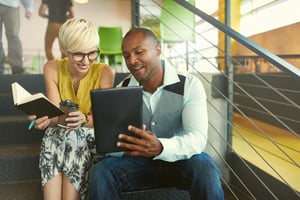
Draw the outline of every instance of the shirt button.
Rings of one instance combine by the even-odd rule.
[[[151,126],[155,126],[156,124],[153,120],[151,123]]]

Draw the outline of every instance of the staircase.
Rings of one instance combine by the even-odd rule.
[[[26,75],[0,75],[0,200],[42,200],[43,198],[40,181],[39,158],[40,146],[43,135],[43,131],[39,131],[35,129],[28,130],[29,122],[25,114],[13,106],[13,100],[11,92],[11,83],[16,81],[32,94],[45,91],[45,87],[43,77],[41,74],[30,74]],[[187,191],[180,190],[173,188],[167,188],[165,189],[158,189],[124,193],[123,198],[127,200],[138,199],[150,200],[151,199],[188,199],[188,195]],[[128,73],[116,74],[115,85],[117,83],[128,75]]]
[[[0,200],[42,200],[43,198],[40,181],[39,158],[40,146],[43,135],[43,131],[39,131],[35,129],[28,130],[29,121],[27,119],[25,114],[14,107],[11,92],[11,83],[15,81],[19,83],[27,90],[31,93],[44,92],[45,90],[43,75],[39,74],[28,74],[24,75],[0,75]],[[162,188],[157,189],[129,192],[123,194],[123,200],[154,200],[152,199],[159,200],[189,199],[189,195],[187,191],[174,188]],[[225,197],[226,200],[236,199],[247,200],[250,199],[243,194],[236,191],[235,195],[226,187],[224,187]],[[115,85],[129,74],[126,73],[116,73]]]
[[[39,153],[41,140],[44,132],[33,129],[28,131],[28,121],[25,114],[20,111],[13,106],[10,83],[16,81],[23,85],[29,92],[34,93],[44,91],[44,85],[35,83],[43,83],[43,77],[39,75],[2,75],[0,78],[0,174],[0,199],[11,200],[21,199],[24,200],[37,200],[42,199],[42,195],[40,183],[40,172],[38,166]]]

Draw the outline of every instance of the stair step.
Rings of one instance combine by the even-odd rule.
[[[16,181],[22,181],[34,179],[40,179],[39,161],[40,143],[36,143],[32,144],[28,144],[8,145],[0,145],[0,173],[1,171],[0,182],[2,183]]]
[[[25,156],[38,155],[40,151],[40,143],[34,143],[32,144],[12,145],[0,145],[0,157],[16,157]]]
[[[44,131],[42,131],[35,129],[28,130],[28,126],[29,122],[26,117],[27,116],[0,116],[0,125],[1,129],[0,136],[0,145],[3,144],[15,144],[36,143],[40,143],[42,139]]]
[[[23,115],[25,116],[25,113],[24,113],[20,110],[15,107],[13,102],[13,98],[11,93],[0,93],[0,103],[1,101],[0,110],[0,116],[7,116],[14,115],[18,116]]]
[[[16,82],[17,82],[22,85],[25,89],[31,93],[43,92],[45,91],[44,80],[43,74],[22,74],[14,75],[8,74],[10,75],[0,75],[0,85],[1,85],[0,89],[0,93],[10,93],[11,91],[11,83]]]
[[[10,200],[43,200],[42,195],[41,184],[39,179],[33,179],[35,180],[30,180],[26,181],[18,182],[0,183],[0,193],[1,199]]]

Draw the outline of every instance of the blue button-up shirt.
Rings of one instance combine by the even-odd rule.
[[[20,0],[0,0],[0,4],[11,7],[16,8],[20,6]],[[27,13],[28,12],[33,12],[34,8],[34,5],[33,0],[21,0],[22,3]]]
[[[203,86],[200,80],[196,77],[189,74],[185,74],[186,77],[184,89],[184,106],[182,114],[183,132],[177,133],[173,133],[173,137],[169,138],[158,138],[163,146],[163,150],[160,155],[157,156],[153,159],[158,159],[172,162],[178,160],[187,159],[196,154],[198,154],[204,151],[207,141],[208,119],[207,113],[206,94]],[[165,69],[163,85],[161,86],[152,94],[144,91],[143,94],[143,100],[149,110],[153,113],[155,110],[161,95],[164,87],[175,83],[180,81],[178,77],[177,73],[175,69],[171,67],[165,66]],[[128,86],[138,86],[139,84],[136,79],[132,77],[129,82]]]

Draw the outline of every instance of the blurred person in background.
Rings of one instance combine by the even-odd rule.
[[[71,0],[42,0],[42,2],[39,8],[39,15],[43,18],[47,18],[48,20],[48,24],[46,29],[45,38],[45,51],[47,59],[48,60],[53,60],[54,56],[52,50],[55,39],[58,38],[58,33],[60,28],[65,21],[74,17],[74,8],[73,4]],[[61,58],[67,57],[66,56],[62,50],[61,52]]]
[[[20,0],[0,0],[0,74],[4,74],[5,55],[3,46],[2,37],[3,30],[2,29],[4,25],[5,29],[5,32],[7,40],[8,50],[8,61],[11,67],[13,74],[20,74],[24,72],[23,65],[23,54],[22,45],[21,41],[19,37],[20,25]],[[33,0],[21,0],[25,10],[25,17],[30,20],[33,14],[34,6]]]

